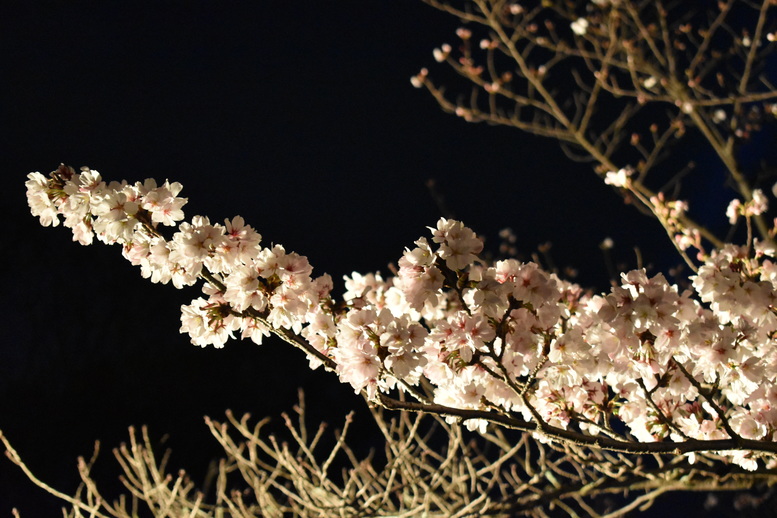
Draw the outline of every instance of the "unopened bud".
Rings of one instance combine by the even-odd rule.
[[[436,62],[442,62],[446,60],[450,53],[451,49],[450,45],[446,44],[443,44],[440,49],[436,48],[433,51],[433,55]]]
[[[647,89],[652,89],[657,83],[656,77],[650,76],[643,81],[643,86]]]
[[[411,77],[410,81],[413,87],[417,88],[421,88],[423,86],[427,76],[428,76],[428,69],[424,68],[415,76]]]
[[[456,31],[457,36],[463,40],[469,40],[471,37],[471,32],[469,29],[463,28],[458,28]]]

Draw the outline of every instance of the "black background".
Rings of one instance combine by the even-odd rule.
[[[615,238],[617,258],[634,268],[633,245],[641,245],[646,262],[669,266],[675,260],[659,226],[628,207],[585,166],[568,161],[555,143],[505,128],[469,124],[441,112],[429,94],[411,87],[409,80],[422,66],[434,65],[431,49],[453,39],[458,22],[414,0],[340,0],[336,2],[201,2],[8,2],[0,15],[2,85],[0,137],[4,175],[2,262],[2,345],[0,349],[0,426],[36,474],[57,488],[71,493],[77,485],[76,456],[90,456],[95,439],[105,445],[96,472],[110,487],[119,472],[108,450],[127,438],[127,426],[148,424],[156,441],[169,432],[173,466],[201,476],[219,451],[202,421],[204,414],[220,419],[227,408],[261,417],[291,410],[300,386],[307,391],[312,421],[324,419],[338,427],[347,409],[364,404],[332,375],[310,371],[303,356],[277,340],[261,345],[232,341],[222,350],[196,348],[179,332],[179,307],[199,295],[196,289],[177,291],[171,286],[152,285],[121,257],[117,247],[75,245],[67,228],[41,228],[26,208],[23,184],[30,170],[46,174],[60,163],[98,169],[106,180],[168,179],[183,183],[187,217],[202,213],[217,221],[240,214],[262,234],[264,244],[277,243],[309,257],[317,272],[329,272],[338,284],[345,273],[386,270],[442,213],[425,183],[433,178],[448,209],[486,238],[486,249],[497,251],[499,229],[513,227],[521,253],[528,257],[541,242],[552,241],[555,264],[576,267],[582,285],[605,290],[609,280],[598,244],[607,236]],[[0,458],[0,517],[16,507],[27,517],[56,515],[60,503],[31,485],[14,465]],[[371,446],[372,430],[366,422],[354,439]]]

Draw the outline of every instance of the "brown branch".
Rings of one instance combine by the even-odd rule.
[[[428,413],[437,415],[455,417],[463,420],[476,419],[485,420],[508,428],[529,432],[540,432],[549,439],[563,443],[633,454],[642,454],[663,453],[677,455],[696,452],[709,452],[729,450],[738,450],[767,453],[777,453],[777,442],[742,439],[667,441],[647,443],[593,436],[552,426],[546,423],[541,424],[516,417],[506,417],[492,412],[468,409],[458,409],[436,404],[425,404],[398,400],[381,393],[378,397],[378,402],[386,409]]]

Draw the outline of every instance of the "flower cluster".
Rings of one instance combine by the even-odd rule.
[[[768,201],[765,195],[761,189],[755,189],[752,194],[752,200],[743,204],[739,199],[735,199],[730,202],[726,211],[726,215],[733,226],[739,216],[744,216],[748,218],[765,213],[768,207]]]
[[[443,219],[402,255],[396,277],[354,273],[346,279],[343,301],[332,300],[332,280],[327,274],[314,279],[308,259],[278,246],[262,248],[259,235],[238,216],[219,225],[200,215],[180,224],[168,240],[157,227],[183,220],[180,183],[104,183],[97,171],[60,168],[48,179],[34,172],[27,181],[29,205],[43,225],[56,225],[61,215],[79,243],[90,244],[94,234],[105,243],[121,243],[126,258],[139,267],[144,278],[181,287],[204,277],[203,296],[182,307],[181,328],[195,345],[220,347],[237,333],[258,343],[270,332],[289,333],[305,345],[312,368],[325,364],[357,392],[364,391],[372,400],[393,391],[405,391],[425,402],[446,408],[449,415],[468,410],[513,416],[537,423],[540,428],[650,442],[725,439],[773,441],[777,430],[777,349],[773,340],[777,333],[777,271],[775,250],[759,245],[751,256],[748,248],[729,245],[709,256],[692,279],[694,289],[681,293],[660,274],[649,278],[643,269],[622,274],[622,284],[605,294],[592,295],[529,262],[511,259],[488,263],[480,258],[483,242],[459,221]],[[749,470],[759,467],[756,453],[731,450],[719,453]],[[662,202],[666,218],[676,220],[684,208]],[[467,427],[484,429],[486,419],[467,419]],[[771,457],[763,459],[770,466],[777,464]]]
[[[126,182],[105,184],[98,172],[86,169],[77,174],[73,169],[63,165],[48,179],[39,173],[31,173],[26,181],[28,202],[34,214],[39,217],[42,226],[58,226],[60,214],[64,216],[64,225],[72,229],[75,240],[84,245],[91,244],[95,235],[105,243],[128,243],[139,227],[145,224],[155,228],[159,223],[170,226],[183,219],[183,213],[181,209],[187,200],[176,196],[183,187],[178,183],[165,182],[161,187],[152,179],[130,185]]]
[[[194,284],[204,275],[212,281],[202,288],[205,295],[182,307],[181,331],[189,334],[193,344],[221,347],[236,331],[258,343],[274,328],[301,332],[303,323],[319,322],[318,331],[308,331],[312,342],[314,335],[327,328],[317,314],[333,285],[328,275],[311,279],[312,268],[305,257],[286,252],[282,246],[263,248],[259,244],[262,237],[239,216],[220,224],[211,222],[205,216],[194,216],[190,222],[181,222],[169,240],[160,232],[159,225],[172,225],[184,219],[182,208],[187,200],[177,196],[183,187],[178,183],[165,182],[161,187],[151,178],[133,185],[124,182],[105,183],[97,171],[84,169],[78,174],[71,168],[62,166],[47,178],[39,173],[31,173],[26,183],[29,206],[44,226],[57,225],[62,215],[65,225],[73,230],[74,239],[82,244],[91,244],[95,235],[101,242],[122,244],[123,255],[133,264],[140,266],[143,277],[162,283],[172,282],[176,288]]]
[[[684,224],[684,218],[688,210],[688,203],[683,200],[667,200],[663,194],[659,191],[658,195],[651,197],[649,201],[649,206],[651,210],[670,234],[674,236],[674,240],[678,249],[684,251],[694,246],[699,252],[699,258],[703,257],[704,253],[701,234],[698,228],[689,226]]]

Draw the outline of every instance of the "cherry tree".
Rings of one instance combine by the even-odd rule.
[[[547,515],[559,511],[570,515],[615,516],[649,506],[662,492],[692,490],[741,490],[773,483],[777,460],[777,396],[776,223],[767,216],[774,178],[742,166],[741,152],[777,115],[777,91],[767,79],[777,26],[773,1],[721,0],[690,9],[681,2],[598,0],[584,2],[424,1],[463,22],[451,40],[433,51],[447,88],[433,79],[438,72],[424,68],[410,82],[428,91],[444,110],[469,121],[508,126],[557,140],[571,159],[590,162],[601,180],[663,227],[690,274],[682,288],[642,268],[625,272],[608,292],[596,294],[533,262],[488,258],[482,239],[462,222],[442,217],[399,256],[391,276],[356,272],[345,278],[343,296],[333,296],[334,279],[315,272],[307,258],[280,245],[264,246],[259,231],[238,215],[219,223],[199,214],[186,219],[181,183],[149,179],[107,180],[96,170],[62,165],[48,176],[32,172],[27,179],[28,204],[43,226],[65,225],[79,244],[116,244],[145,279],[177,287],[201,285],[203,295],[181,307],[181,329],[197,347],[223,347],[231,338],[261,342],[272,333],[305,353],[311,368],[326,369],[366,400],[386,442],[385,463],[360,459],[346,446],[347,426],[329,451],[318,449],[322,432],[308,434],[301,403],[298,424],[285,417],[294,450],[245,420],[228,414],[227,423],[207,422],[228,456],[220,468],[216,502],[206,502],[186,476],[170,476],[143,434],[117,453],[130,493],[159,516],[212,516],[224,511],[239,516],[292,512],[299,515]],[[679,148],[702,145],[719,160],[732,191],[728,205],[713,208],[730,221],[727,229],[704,224],[692,208],[710,203],[692,191],[698,168],[674,159]],[[85,461],[81,464],[84,489],[73,497],[58,492],[28,473],[33,480],[72,504],[72,515],[131,516],[127,502],[103,499]],[[331,473],[334,459],[342,454],[350,466],[342,476]],[[237,474],[249,492],[231,492]],[[5,438],[11,459],[27,468]],[[614,507],[607,495],[627,495]]]

